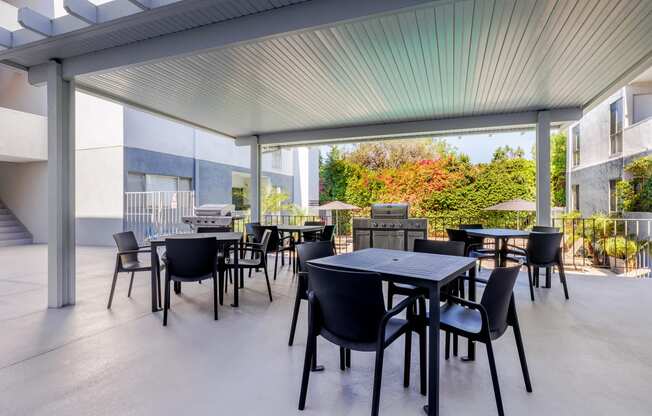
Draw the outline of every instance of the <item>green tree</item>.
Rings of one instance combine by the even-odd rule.
[[[630,163],[625,167],[625,172],[629,179],[618,182],[618,192],[621,198],[622,210],[633,212],[652,212],[652,156],[640,158]]]
[[[320,164],[320,202],[327,202],[335,200],[343,200],[345,196],[347,184],[347,164],[344,158],[343,152],[336,146],[331,146],[324,160]]]
[[[561,132],[551,136],[551,180],[552,200],[553,206],[566,206],[566,171],[567,149],[567,138],[565,133]]]

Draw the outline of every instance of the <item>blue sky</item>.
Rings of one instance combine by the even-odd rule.
[[[456,136],[438,137],[437,140],[444,140],[452,146],[460,153],[467,154],[470,158],[472,163],[483,163],[490,162],[495,149],[498,147],[508,145],[514,148],[521,147],[525,152],[525,158],[532,159],[532,149],[535,143],[535,131],[525,131],[523,132],[510,132],[490,134],[481,134]],[[328,146],[321,147],[322,155],[328,152]],[[343,145],[343,148],[350,148],[354,145]]]
[[[535,131],[526,131],[524,132],[516,132],[500,133],[489,135],[485,134],[456,136],[443,137],[441,138],[454,147],[461,153],[469,155],[472,163],[481,163],[490,162],[494,151],[498,147],[508,145],[515,148],[520,146],[525,152],[526,158],[531,159],[533,155],[531,151],[535,143]]]

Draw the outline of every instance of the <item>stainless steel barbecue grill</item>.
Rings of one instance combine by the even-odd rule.
[[[234,209],[234,205],[228,204],[206,204],[199,207],[195,208],[193,216],[187,216],[182,218],[183,222],[190,225],[194,231],[214,232],[229,231],[233,231],[233,221],[244,217],[233,215]]]
[[[370,247],[412,251],[415,239],[427,239],[427,218],[409,218],[409,204],[397,203],[395,204],[374,204],[371,208],[371,218],[353,218],[353,250],[358,250]]]

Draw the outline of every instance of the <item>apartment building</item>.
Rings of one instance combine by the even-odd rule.
[[[568,200],[567,207],[568,211],[579,211],[584,217],[597,213],[614,213],[618,211],[618,195],[616,183],[624,177],[624,167],[633,160],[652,154],[652,67],[636,79],[590,111],[578,122],[569,126],[568,130],[567,189]]]
[[[216,132],[204,130],[77,91],[76,96],[76,195],[77,243],[91,245],[112,245],[112,233],[124,230],[125,194],[162,191],[194,191],[195,204],[218,203],[232,203],[242,210],[248,209],[249,167],[249,147],[236,147],[233,140]],[[47,207],[47,128],[45,87],[34,87],[28,83],[24,72],[0,65],[0,183],[0,245],[44,243],[48,240]],[[299,147],[284,149],[274,148],[266,149],[262,157],[262,187],[270,192],[281,192],[288,195],[288,201],[308,211],[312,202],[319,200],[319,149]],[[37,7],[40,13],[53,17],[62,12],[62,2],[39,0],[0,0],[0,26],[9,27],[16,24],[17,6]]]

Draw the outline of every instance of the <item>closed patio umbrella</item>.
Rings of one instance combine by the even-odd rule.
[[[502,202],[492,206],[483,209],[489,211],[497,211],[524,212],[536,212],[536,202],[520,199],[513,199],[508,201]],[[517,228],[520,229],[520,216],[521,215],[517,214]]]

